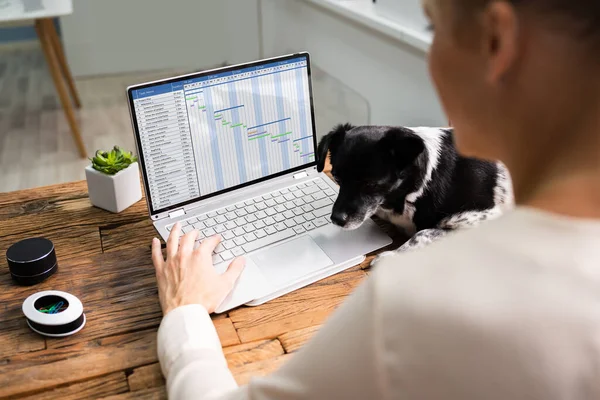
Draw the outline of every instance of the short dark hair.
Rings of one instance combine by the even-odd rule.
[[[600,42],[600,0],[457,0],[471,7],[468,8],[477,7],[482,7],[494,1],[505,1],[510,3],[521,9],[528,9],[542,16],[550,18],[550,20],[564,23],[559,25],[571,30],[573,34],[593,40],[597,43]]]

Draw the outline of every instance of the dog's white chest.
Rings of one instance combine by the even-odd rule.
[[[378,209],[377,215],[381,218],[388,221],[397,226],[405,230],[406,234],[412,235],[416,233],[416,227],[412,219],[412,215],[414,215],[414,212],[409,212],[412,210],[405,209],[405,212],[402,214],[395,213],[389,210]]]

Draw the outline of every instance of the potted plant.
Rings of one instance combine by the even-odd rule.
[[[95,155],[91,160],[92,164],[85,169],[89,196],[91,203],[95,206],[116,213],[120,212],[139,201],[142,197],[137,159],[132,153],[121,150],[117,145],[110,152],[98,150]]]

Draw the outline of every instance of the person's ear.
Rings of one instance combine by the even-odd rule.
[[[387,155],[391,161],[396,167],[396,171],[401,171],[410,165],[412,165],[416,160],[425,150],[425,146],[423,139],[413,133],[409,130],[398,128],[393,128],[388,131],[380,143],[380,151],[382,155]]]
[[[487,79],[490,83],[495,84],[501,82],[514,66],[517,61],[519,50],[519,27],[517,11],[514,5],[504,1],[491,1],[481,15],[483,46],[483,50],[487,63]]]
[[[324,169],[325,163],[329,151],[335,152],[343,140],[345,135],[347,131],[353,129],[353,126],[349,124],[337,125],[331,132],[330,132],[323,137],[320,141],[318,145],[317,154],[318,158],[317,169],[321,173]]]

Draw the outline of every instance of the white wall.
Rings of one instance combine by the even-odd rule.
[[[313,63],[367,99],[371,106],[371,124],[383,124],[445,126],[447,122],[429,78],[425,53],[370,29],[359,25],[311,3],[299,0],[262,0],[264,50],[266,57],[301,50],[308,50],[312,56]]]
[[[74,5],[74,15],[61,19],[66,51],[73,72],[76,76],[176,68],[199,69],[225,62],[236,63],[259,58],[259,27],[258,0],[174,0],[166,1],[130,0],[77,0]],[[309,50],[315,65],[365,99],[370,108],[371,124],[422,125],[443,125],[447,123],[429,79],[425,52],[352,21],[305,0],[261,0],[263,56],[273,56],[303,50]],[[414,12],[417,0],[389,0],[405,2]],[[420,26],[423,20],[413,20],[414,26]],[[368,5],[369,0],[351,0],[355,2],[361,1]],[[314,99],[318,107],[320,99]]]
[[[74,14],[60,19],[65,48],[73,74],[77,76],[177,68],[201,68],[226,62],[233,63],[257,59],[259,55],[257,0],[179,0],[159,1],[137,0],[76,0],[74,4]]]
[[[423,11],[422,0],[377,0],[375,10],[381,15],[400,23],[410,29],[418,32],[426,30],[428,23]]]

